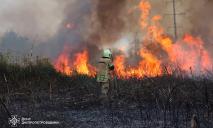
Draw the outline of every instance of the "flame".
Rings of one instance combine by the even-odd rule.
[[[141,12],[141,15],[139,23],[142,31],[146,33],[143,45],[140,50],[140,55],[141,59],[137,66],[133,67],[129,65],[126,66],[125,62],[125,56],[123,55],[116,56],[114,61],[115,65],[115,70],[118,76],[124,78],[128,78],[133,77],[142,78],[146,76],[151,77],[159,76],[164,74],[164,66],[166,67],[167,73],[172,74],[171,66],[175,67],[176,64],[179,67],[181,71],[188,73],[192,70],[199,75],[200,74],[205,73],[206,70],[210,70],[212,65],[212,61],[210,56],[207,51],[203,45],[204,43],[201,38],[197,37],[193,37],[192,35],[186,34],[183,38],[176,42],[173,41],[170,37],[166,35],[163,28],[160,23],[161,15],[149,16],[151,8],[151,3],[147,0],[142,0],[139,4],[139,8]],[[159,46],[161,50],[165,52],[167,56],[164,59],[160,58],[158,54],[154,54],[153,51],[146,47],[151,44],[154,46]],[[167,65],[163,65],[166,61]]]
[[[114,62],[114,66],[116,67],[115,70],[119,78],[120,77],[125,76],[126,75],[124,63],[125,63],[124,60],[125,62],[125,57],[122,55],[118,55],[120,56],[116,56]]]
[[[140,18],[140,24],[142,28],[146,28],[148,24],[147,23],[148,17],[150,12],[151,6],[151,5],[148,1],[144,1],[144,0],[140,2],[139,7],[140,11],[143,12]]]
[[[95,68],[88,63],[88,53],[85,49],[82,53],[78,53],[75,55],[75,59],[73,64],[75,69],[76,69],[77,73],[80,74],[92,76],[95,76]]]
[[[141,42],[139,51],[136,52],[140,58],[139,63],[135,66],[128,65],[125,54],[120,54],[116,56],[114,60],[115,70],[116,75],[120,78],[129,78],[134,77],[138,78],[149,77],[154,77],[164,75],[166,68],[166,73],[171,74],[173,73],[176,67],[185,73],[192,73],[199,75],[206,73],[207,70],[211,70],[212,66],[212,59],[209,54],[207,50],[205,49],[203,40],[199,37],[195,37],[189,34],[185,34],[182,39],[175,41],[169,36],[166,33],[160,23],[162,17],[159,15],[150,16],[151,7],[151,3],[147,0],[141,0],[137,7],[141,12],[140,18],[138,23],[141,29],[141,32],[145,33],[143,40]],[[75,73],[82,74],[94,77],[96,74],[96,68],[89,63],[88,51],[86,50],[75,54],[72,60],[67,51],[66,48],[57,59],[55,66],[56,70],[68,75],[72,75]],[[117,49],[123,52],[123,47]],[[67,28],[71,27],[67,24]],[[165,53],[162,55],[160,54]]]
[[[71,67],[69,65],[69,60],[67,54],[61,54],[58,58],[55,65],[55,69],[57,69],[57,71],[62,72],[67,75],[71,75],[72,73]]]
[[[154,77],[159,75],[163,73],[162,72],[161,67],[160,69],[161,64],[160,60],[159,60],[154,56],[152,54],[145,50],[141,50],[140,52],[140,56],[143,57],[143,60],[140,61],[138,66],[136,67],[130,67],[132,66],[125,67],[125,57],[123,55],[117,56],[116,55],[115,62],[114,60],[116,74],[119,76],[117,77],[126,78],[134,77],[141,78],[146,76],[150,77]]]
[[[168,54],[170,55],[171,61],[171,62],[175,63],[178,62],[178,64],[181,68],[184,71],[189,72],[189,69],[199,73],[200,72],[204,72],[204,74],[206,70],[210,70],[212,65],[210,56],[207,51],[204,47],[203,45],[204,43],[201,38],[197,37],[194,37],[188,34],[186,34],[181,41],[177,42],[174,45],[173,43],[172,52],[171,50]]]
[[[138,65],[139,66],[134,67],[128,66],[127,68],[124,66],[125,60],[124,56],[120,56],[116,57],[114,62],[115,64],[116,73],[117,73],[119,77],[127,78],[132,77],[136,77],[140,78],[145,76],[154,77],[162,74],[161,65],[161,61],[154,55],[148,50],[144,47],[142,47],[139,52],[140,54],[141,60]],[[139,5],[139,8],[142,13],[141,14],[140,21],[140,25],[142,30],[147,30],[146,40],[153,39],[157,39],[161,36],[162,30],[162,28],[158,27],[157,24],[157,22],[162,18],[158,15],[154,16],[151,20],[152,24],[150,26],[149,22],[148,24],[150,11],[151,7],[151,4],[146,0],[142,0]]]
[[[88,52],[85,50],[82,52],[77,53],[74,55],[74,59],[72,60],[68,54],[66,47],[65,46],[64,50],[59,56],[56,60],[55,65],[54,65],[56,70],[67,75],[73,75],[75,73],[83,75],[87,75],[93,77],[95,76],[96,72],[96,68],[89,64],[88,61],[89,60],[88,56]]]

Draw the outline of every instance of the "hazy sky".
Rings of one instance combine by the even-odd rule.
[[[116,1],[120,1],[119,0],[109,0],[105,2],[101,0],[0,0],[0,37],[6,32],[13,31],[24,37],[27,37],[33,39],[35,38],[41,40],[40,42],[44,42],[51,38],[55,36],[62,25],[63,22],[69,21],[69,19],[75,19],[77,22],[79,18],[81,21],[82,15],[81,13],[85,13],[84,8],[87,12],[84,5],[89,6],[89,5],[81,3],[91,3],[94,1],[99,1],[99,3],[104,3],[108,4],[110,1],[113,3],[107,8],[112,8],[112,6],[117,5]],[[182,34],[186,32],[190,32],[194,27],[194,22],[196,22],[196,27],[199,26],[203,27],[208,26],[212,26],[212,20],[202,20],[207,18],[210,16],[206,15],[203,19],[203,13],[206,14],[211,13],[211,10],[204,11],[212,6],[206,7],[206,6],[211,4],[205,4],[209,0],[196,0],[196,3],[192,0],[188,0],[184,1],[177,1],[176,5],[177,7],[177,13],[185,12],[185,15],[177,15],[177,23],[179,28],[178,33]],[[172,8],[172,4],[169,2],[166,3],[165,0],[149,0],[152,4],[152,14],[162,14],[163,18],[162,22],[167,33],[173,34],[172,26],[173,24],[173,17],[165,14],[170,13],[171,15]],[[131,28],[135,28],[131,25],[137,23],[137,21],[132,21],[130,17],[125,19],[126,15],[123,16],[123,17],[130,26]],[[129,2],[136,3],[140,0],[131,0],[133,1],[128,0],[127,4],[134,7],[136,5],[131,5]],[[110,16],[100,21],[105,22],[109,24],[108,21],[111,21]],[[110,12],[110,9],[106,9],[104,15],[109,13],[113,12],[113,10]],[[115,28],[112,25],[106,28]],[[94,25],[98,22],[95,18]],[[87,20],[88,24],[92,19]],[[211,32],[209,29],[209,33],[213,33],[211,28]],[[84,30],[85,33],[89,33],[88,31]],[[117,26],[121,24],[119,24],[113,24]],[[204,22],[209,21],[208,24]],[[116,16],[120,18],[121,16]],[[92,26],[92,31],[94,28]],[[196,14],[201,13],[198,15]]]
[[[31,38],[35,37],[40,39],[42,40],[46,40],[50,37],[54,36],[54,35],[57,31],[61,23],[64,19],[66,15],[64,11],[68,8],[75,8],[75,3],[79,3],[80,0],[0,0],[0,37],[6,32],[11,30],[16,32],[22,36],[30,37]],[[161,10],[164,8],[163,0],[157,0],[155,1],[151,1],[155,8],[157,7],[159,9],[152,9],[158,13],[166,12]],[[66,7],[68,2],[70,7]],[[88,2],[85,0],[81,0],[84,2]],[[169,19],[164,19],[167,20]]]
[[[59,2],[59,0],[0,0],[0,37],[4,33],[11,30],[16,32],[23,36],[32,37],[37,36],[41,39],[47,39],[47,37],[50,37],[54,35],[63,19],[63,13],[64,7],[63,2]]]
[[[48,54],[52,55],[52,52],[59,53],[63,47],[63,43],[68,43],[72,46],[74,46],[78,49],[85,45],[84,43],[100,47],[106,44],[109,48],[113,43],[117,47],[122,46],[122,48],[130,46],[128,45],[122,45],[130,43],[136,32],[138,32],[139,27],[138,23],[140,15],[139,10],[134,9],[141,0],[0,0],[0,42],[2,38],[5,32],[12,31],[23,37],[29,38],[30,39],[29,43],[36,42],[41,50],[38,50],[38,54],[49,50]],[[177,0],[176,7],[177,13],[185,13],[185,15],[178,15],[177,19],[178,33],[180,38],[183,33],[190,33],[203,37],[209,45],[213,38],[213,25],[212,8],[213,4],[212,0],[191,0],[179,1]],[[165,2],[165,0],[150,0],[152,7],[151,16],[158,14],[162,15],[162,24],[167,34],[174,35],[173,26],[173,16],[169,14],[173,11],[171,2]],[[20,46],[21,52],[25,44],[16,43],[24,41],[17,41],[18,37],[11,41],[11,39],[2,41],[0,44],[8,44],[7,47],[0,46],[0,48],[10,48],[16,46]],[[73,29],[68,29],[64,27],[68,22],[74,25]],[[133,13],[129,13],[129,10],[133,10]],[[73,45],[78,43],[79,47]],[[208,46],[208,48],[212,48],[212,46]],[[6,37],[10,39],[10,36]],[[8,42],[12,42],[9,45]]]

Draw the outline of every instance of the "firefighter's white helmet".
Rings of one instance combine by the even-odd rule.
[[[103,58],[112,58],[112,53],[110,49],[104,49],[102,55]]]

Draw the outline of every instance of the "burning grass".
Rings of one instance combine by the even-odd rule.
[[[116,75],[120,78],[128,78],[135,77],[140,79],[146,77],[151,77],[164,76],[166,67],[166,74],[173,74],[177,68],[182,72],[184,72],[189,75],[194,74],[192,75],[198,76],[207,74],[209,70],[212,70],[213,62],[210,51],[205,48],[205,42],[201,37],[185,33],[183,37],[174,40],[170,35],[168,35],[161,24],[162,16],[157,14],[150,13],[152,8],[152,6],[149,0],[141,0],[136,8],[139,12],[139,17],[138,26],[140,29],[139,37],[137,38],[138,42],[128,42],[138,46],[138,49],[131,49],[136,53],[133,57],[140,59],[132,65],[128,64],[128,59],[130,59],[123,51],[118,48],[114,50],[120,54],[113,54],[114,58],[115,71]],[[96,71],[96,67],[89,62],[95,61],[94,58],[89,58],[90,52],[89,54],[88,49],[84,49],[70,55],[71,51],[68,46],[65,45],[63,50],[56,60],[54,66],[56,70],[68,75],[72,75],[76,71],[76,73],[95,77]]]
[[[125,79],[119,78],[115,80],[111,81],[111,103],[114,112],[123,109],[127,112],[130,108],[138,111],[134,118],[137,120],[148,123],[151,119],[149,118],[156,112],[160,114],[156,120],[163,121],[164,126],[176,126],[174,125],[182,126],[189,121],[191,115],[195,113],[199,115],[199,119],[206,120],[201,123],[211,126],[210,123],[213,116],[212,112],[213,108],[213,80],[205,77],[196,78],[194,77],[187,77],[184,75],[176,75],[166,74],[161,76],[151,77],[144,77],[139,79],[136,77]],[[51,110],[56,111],[55,118],[60,112],[83,109],[97,108],[99,105],[97,98],[99,87],[94,77],[91,77],[87,75],[79,75],[79,74],[68,76],[60,73],[55,70],[53,66],[44,59],[40,59],[33,63],[29,63],[25,66],[21,66],[17,64],[11,64],[4,61],[0,61],[0,81],[1,89],[0,93],[6,104],[13,113],[18,113],[14,107],[20,106],[23,102],[29,104],[32,108],[21,113],[27,115],[31,114],[34,118],[40,117],[37,113],[43,113],[39,110],[44,110],[48,112]],[[63,121],[67,119],[61,118],[63,117],[57,118]],[[183,116],[185,120],[179,119]],[[22,110],[24,108],[18,108],[18,110]]]
[[[128,58],[121,50],[114,58],[115,70],[115,76],[110,82],[111,87],[109,107],[117,109],[125,109],[124,112],[127,112],[129,108],[133,108],[139,116],[141,122],[145,121],[147,127],[151,127],[150,123],[152,120],[154,109],[158,122],[163,121],[163,127],[186,127],[190,117],[193,113],[197,114],[202,121],[203,125],[211,127],[211,123],[213,118],[213,91],[212,58],[204,46],[205,42],[201,38],[187,34],[178,40],[174,40],[167,35],[160,23],[161,19],[160,15],[151,16],[151,3],[147,0],[141,0],[137,8],[140,12],[139,23],[142,33],[145,33],[139,43],[139,51],[134,51],[140,59],[136,65],[132,66],[126,63]],[[96,67],[90,64],[91,60],[88,50],[84,49],[70,55],[70,49],[64,45],[64,49],[55,61],[53,65],[46,59],[38,59],[34,62],[27,59],[21,64],[9,63],[6,57],[2,55],[0,57],[0,95],[8,107],[9,105],[12,111],[17,112],[14,108],[23,102],[28,103],[33,107],[28,110],[34,114],[34,109],[38,109],[35,114],[40,113],[40,110],[48,111],[52,109],[57,112],[62,111],[64,112],[77,109],[87,109],[99,106],[98,96],[99,86],[95,79],[96,71]],[[70,23],[65,26],[70,29],[73,27]],[[21,107],[17,110],[23,110]]]

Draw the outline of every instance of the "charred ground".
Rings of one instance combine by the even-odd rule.
[[[116,79],[117,86],[112,86],[111,96],[112,98],[108,106],[101,106],[97,97],[99,87],[94,78],[82,75],[67,76],[57,72],[51,64],[45,59],[37,59],[35,63],[26,62],[24,65],[14,64],[8,63],[5,58],[1,55],[0,68],[0,88],[1,100],[7,108],[10,114],[14,114],[23,117],[29,117],[35,120],[57,120],[61,122],[60,126],[54,126],[57,127],[123,127],[185,127],[190,127],[190,121],[193,114],[197,114],[201,127],[213,127],[213,82],[211,73],[208,74],[209,78],[205,77],[196,78],[194,77],[186,77],[183,75],[176,76],[166,74],[162,76],[152,78],[134,79],[136,78],[124,79]],[[1,126],[7,127],[7,120],[9,116],[1,103]],[[114,85],[115,81],[112,81],[110,85]]]

